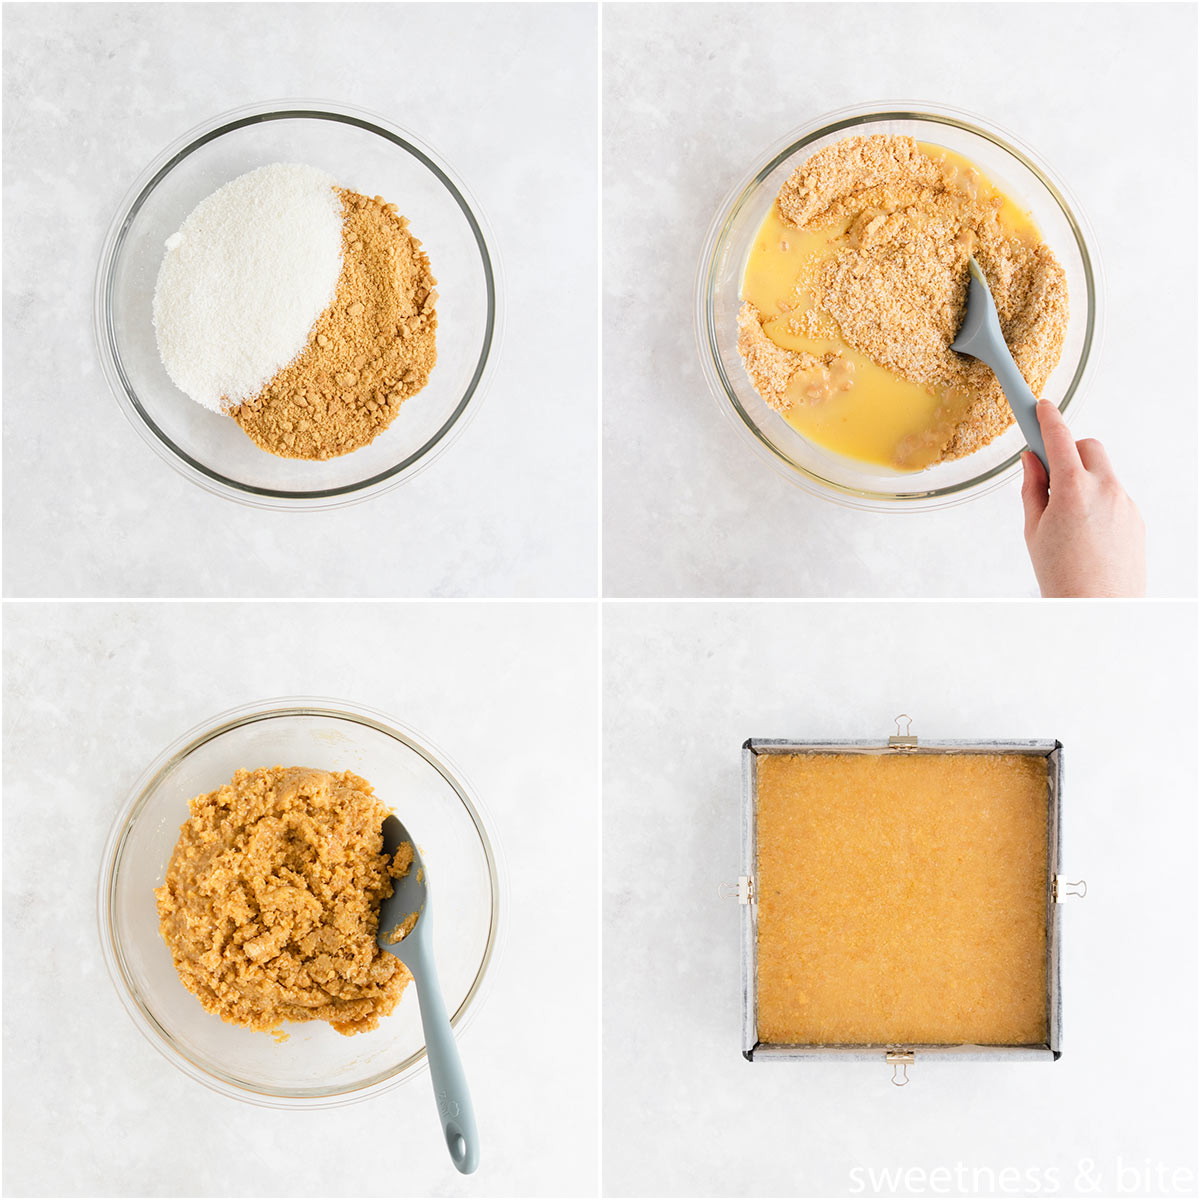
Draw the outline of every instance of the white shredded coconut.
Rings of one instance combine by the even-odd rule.
[[[170,377],[183,392],[207,408],[223,412],[254,396],[303,351],[313,325],[333,300],[341,269],[343,212],[333,179],[315,167],[272,163],[234,179],[200,202],[167,242],[153,300],[153,318],[160,356]]]

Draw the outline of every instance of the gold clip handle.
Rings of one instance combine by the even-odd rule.
[[[886,1061],[894,1067],[891,1082],[896,1086],[901,1088],[909,1083],[908,1066],[916,1060],[913,1051],[905,1049],[894,1049],[887,1052]]]
[[[1054,898],[1057,903],[1070,898],[1084,898],[1087,894],[1087,880],[1069,881],[1062,876],[1056,876],[1054,882]]]
[[[888,749],[907,751],[915,750],[918,746],[918,738],[911,734],[912,718],[907,714],[902,713],[895,718],[896,734],[888,738]]]
[[[753,878],[746,876],[740,876],[736,882],[723,882],[718,885],[718,895],[720,899],[725,900],[736,899],[739,904],[749,904],[753,897]]]

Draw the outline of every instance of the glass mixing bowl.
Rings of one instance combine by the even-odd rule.
[[[128,192],[107,235],[96,280],[94,320],[102,368],[122,409],[143,438],[166,462],[209,491],[262,508],[333,508],[387,491],[429,464],[460,433],[479,404],[494,360],[500,325],[498,267],[491,236],[474,200],[448,165],[417,137],[364,110],[311,101],[277,101],[240,108],[208,121],[162,151]],[[405,401],[390,427],[365,448],[322,462],[286,459],[259,449],[230,417],[203,409],[175,386],[160,361],[152,319],[152,298],[166,242],[200,200],[237,176],[273,162],[296,162],[321,168],[343,186],[396,203],[429,256],[438,284],[437,363],[425,388]]]
[[[324,1022],[287,1023],[285,1040],[231,1025],[206,1011],[180,981],[159,930],[154,889],[161,885],[191,798],[227,783],[237,769],[292,764],[354,772],[369,780],[384,803],[393,807],[421,848],[434,899],[434,951],[447,1008],[457,1028],[478,1008],[483,984],[498,948],[502,900],[499,846],[480,805],[459,773],[422,738],[384,715],[341,701],[289,697],[234,709],[198,726],[164,750],[133,788],[109,836],[99,886],[99,923],[106,965],[124,1005],[141,1032],[179,1069],[222,1094],[270,1107],[334,1107],[373,1097],[408,1080],[425,1065],[424,1042],[415,988],[409,986],[396,1009],[373,1031],[343,1037]]]
[[[944,107],[897,102],[842,109],[794,130],[762,156],[725,198],[707,233],[695,283],[695,325],[704,374],[719,405],[760,456],[810,493],[854,507],[889,511],[939,508],[995,490],[1017,471],[1024,439],[1015,425],[984,448],[965,458],[907,474],[849,459],[807,440],[766,404],[751,384],[736,346],[740,285],[752,241],[789,174],[819,149],[846,137],[876,134],[905,135],[955,151],[977,164],[1000,188],[1028,209],[1066,272],[1071,312],[1062,358],[1042,391],[1064,411],[1078,402],[1093,365],[1100,334],[1100,271],[1092,236],[1075,200],[1036,154],[1013,137],[973,115]]]

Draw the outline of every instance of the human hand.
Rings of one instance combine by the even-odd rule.
[[[1145,527],[1136,506],[1122,488],[1101,443],[1091,438],[1075,442],[1058,408],[1047,400],[1038,400],[1037,412],[1050,470],[1049,486],[1045,467],[1028,449],[1022,455],[1024,475],[1022,497],[1025,514],[1025,540],[1043,597],[1132,597],[1145,595]]]

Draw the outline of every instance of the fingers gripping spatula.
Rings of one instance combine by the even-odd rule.
[[[431,1077],[445,1140],[454,1165],[463,1175],[474,1172],[479,1162],[479,1142],[472,1102],[434,966],[428,878],[416,844],[396,816],[389,816],[383,821],[384,851],[391,857],[404,842],[411,842],[414,850],[413,862],[405,876],[395,880],[393,894],[381,903],[377,941],[380,948],[397,957],[411,972],[416,986]],[[415,924],[397,940],[388,940],[401,931],[415,914]]]
[[[969,261],[970,279],[965,316],[951,349],[983,361],[992,369],[1006,397],[1021,431],[1029,447],[1049,473],[1045,449],[1036,412],[1037,400],[1016,365],[1005,341],[994,302],[984,276],[972,255]]]

